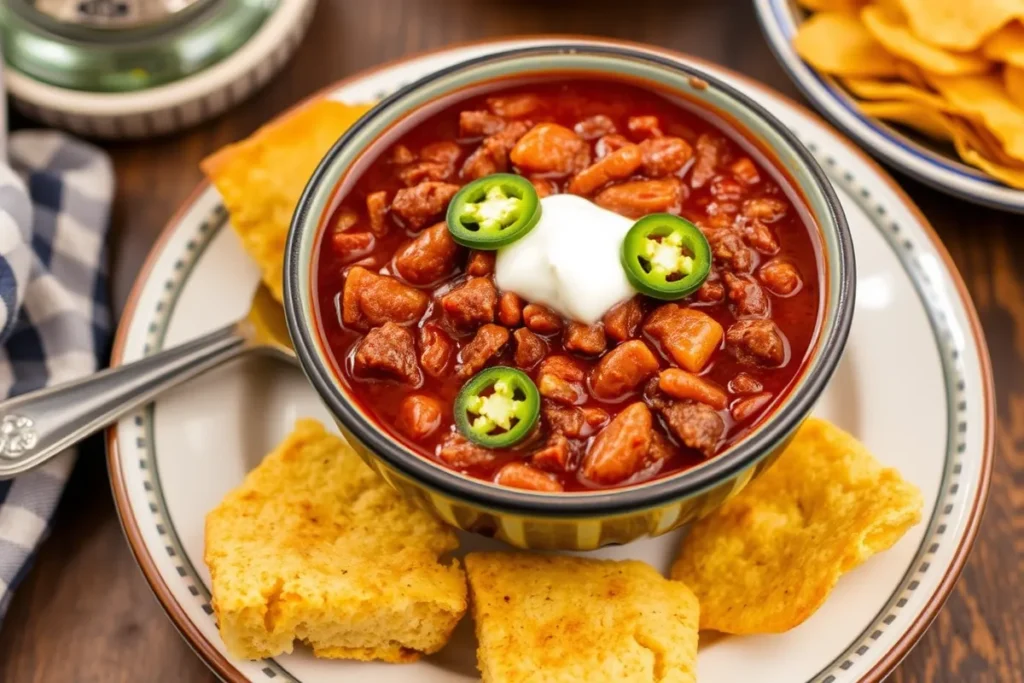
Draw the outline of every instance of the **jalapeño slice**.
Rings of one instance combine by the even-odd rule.
[[[462,188],[449,203],[446,219],[448,228],[455,242],[466,247],[482,250],[494,250],[507,245],[525,236],[537,223],[541,214],[541,205],[536,190],[530,182],[521,176],[510,174],[492,174],[472,182]]]
[[[711,267],[711,252],[709,244],[700,229],[685,219],[669,214],[651,214],[637,221],[628,232],[623,241],[621,251],[621,261],[628,279],[639,292],[661,300],[674,300],[683,298],[697,290],[707,277]]]
[[[538,389],[528,375],[517,369],[501,366],[496,366],[484,370],[472,377],[463,387],[456,399],[454,406],[454,418],[457,429],[469,440],[487,448],[504,448],[516,444],[528,435],[538,420],[540,409],[540,397]]]

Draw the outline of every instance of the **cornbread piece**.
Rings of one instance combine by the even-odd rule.
[[[441,564],[439,556],[458,547],[455,532],[402,498],[362,462],[347,444],[312,420],[299,420],[293,433],[207,516],[205,560],[212,578],[213,605],[224,642],[234,656],[253,659],[292,652],[294,640],[308,642],[318,657],[404,662],[441,649],[467,608],[465,574],[456,562]]]
[[[695,683],[699,602],[683,583],[665,579],[648,565],[637,561],[622,562],[520,553],[473,553],[466,557],[478,642],[478,664],[484,683]]]
[[[351,105],[329,100],[318,100],[258,130],[247,139],[227,146],[202,161],[201,168],[219,192],[229,213],[231,225],[241,238],[243,247],[259,266],[265,283],[278,300],[282,299],[283,252],[292,215],[304,188],[320,160],[330,147],[372,104]]]

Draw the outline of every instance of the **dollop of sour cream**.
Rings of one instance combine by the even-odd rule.
[[[595,324],[614,305],[633,296],[636,292],[625,275],[620,260],[621,243],[634,221],[600,207],[584,198],[575,195],[561,194],[541,198],[541,218],[527,236],[496,252],[495,281],[500,290],[513,292],[529,302],[543,304],[566,318],[587,324]]]

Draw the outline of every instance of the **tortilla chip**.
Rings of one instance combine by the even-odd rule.
[[[915,36],[901,17],[887,12],[879,6],[871,5],[862,9],[860,15],[865,27],[878,42],[891,54],[908,61],[929,72],[951,75],[982,73],[990,69],[991,63],[980,55],[955,53],[933,46]]]
[[[1004,68],[1004,84],[1007,94],[1011,101],[1019,107],[1024,108],[1024,68],[1008,65]]]
[[[928,88],[928,85],[919,67],[909,62],[900,60],[897,66],[899,78],[911,85],[920,88]]]
[[[897,61],[871,35],[854,15],[840,12],[822,12],[813,15],[801,24],[793,41],[794,48],[801,57],[815,68],[832,75],[847,76],[888,77],[898,75]]]
[[[994,160],[991,156],[979,152],[966,136],[958,135],[955,130],[953,140],[959,155],[966,162],[982,170],[993,177],[1009,186],[1020,189],[1024,189],[1024,165],[1017,166]]]
[[[900,101],[873,101],[860,103],[859,108],[865,115],[907,126],[935,139],[943,141],[952,141],[952,136],[948,129],[947,122],[941,113],[932,108],[914,102]]]
[[[692,527],[670,576],[687,584],[699,598],[701,628],[736,634],[780,633],[799,625],[821,606],[841,575],[875,554],[891,547],[909,528],[920,521],[923,502],[918,488],[902,479],[897,470],[882,467],[857,439],[824,420],[809,418],[777,461],[731,500]]]
[[[522,553],[494,552],[469,554],[465,559],[479,644],[478,665],[485,683],[696,683],[699,605],[691,590],[681,583],[667,580],[650,566],[638,561],[614,561]]]
[[[245,250],[259,265],[265,283],[278,301],[283,299],[283,253],[292,214],[309,178],[328,149],[371,105],[351,105],[329,100],[319,100],[258,130],[247,139],[227,146],[202,161],[201,168],[219,192],[229,213],[232,226],[241,238]]]
[[[998,139],[1006,153],[1014,160],[1024,161],[1024,110],[1012,101],[1004,88],[1002,79],[997,76],[948,76],[928,75],[929,83],[952,105],[969,117],[978,119],[984,123],[986,128]]]
[[[830,11],[855,11],[869,0],[798,0],[798,4],[804,8],[813,12]]]
[[[1024,11],[1019,0],[898,0],[911,29],[917,37],[936,46],[959,51],[969,51],[978,48],[985,39],[1013,20],[1024,16]]]
[[[991,36],[984,44],[981,52],[990,60],[1012,64],[1018,67],[1024,68],[1024,26],[1019,22],[1013,22]]]
[[[841,81],[851,92],[861,98],[871,100],[884,100],[912,102],[936,110],[959,114],[958,110],[937,94],[903,82],[890,80],[880,80],[865,78],[846,78]]]

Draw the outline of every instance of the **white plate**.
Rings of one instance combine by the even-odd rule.
[[[981,517],[992,463],[992,388],[986,348],[973,309],[944,249],[921,214],[879,168],[815,117],[784,98],[717,66],[698,64],[756,97],[795,130],[833,179],[847,213],[856,245],[859,283],[855,318],[845,358],[816,411],[857,434],[885,463],[897,467],[925,493],[925,519],[890,550],[845,576],[824,607],[802,626],[781,636],[717,638],[700,649],[700,683],[880,680],[899,662],[937,613],[962,568]],[[468,681],[476,678],[471,618],[467,617],[447,649],[410,666],[316,660],[303,648],[288,656],[257,662],[236,661],[225,654],[209,605],[209,577],[203,562],[203,517],[302,416],[329,417],[298,371],[256,359],[221,369],[159,399],[155,404],[121,421],[108,433],[109,464],[119,512],[134,552],[159,599],[190,644],[221,677],[234,681]],[[131,361],[204,332],[242,315],[258,276],[229,227],[216,191],[202,185],[166,228],[133,290],[117,336],[113,363]],[[411,59],[357,76],[337,86],[329,96],[353,102],[370,100],[430,71],[489,51],[544,42],[520,40],[461,47]],[[643,559],[664,572],[671,562],[679,536],[672,534],[598,552],[594,556]],[[464,535],[464,547],[480,547],[482,540]]]
[[[768,43],[782,66],[805,95],[825,116],[874,154],[889,164],[944,193],[951,194],[972,202],[1018,213],[1024,213],[1024,191],[1009,187],[978,169],[964,163],[956,156],[919,142],[876,118],[865,116],[857,106],[855,101],[834,79],[820,74],[803,61],[792,46],[792,39],[807,13],[790,0],[755,0],[755,7]]]

